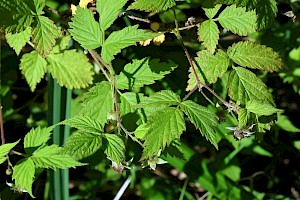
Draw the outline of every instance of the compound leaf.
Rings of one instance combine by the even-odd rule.
[[[88,62],[88,58],[84,54],[80,52],[76,52],[76,50],[67,50],[62,53],[56,54],[49,54],[47,59],[50,64],[48,67],[48,70],[54,78],[58,81],[59,85],[64,86],[70,89],[77,88],[84,88],[88,86],[88,85],[92,83],[94,71],[93,73],[92,69],[92,65]]]
[[[76,132],[71,135],[67,140],[63,148],[64,152],[64,154],[68,154],[70,155],[78,160],[85,158],[93,154],[102,147],[102,136],[100,135],[90,133],[88,130],[86,132],[80,131],[82,132]]]
[[[145,85],[149,85],[154,83],[156,80],[160,80],[161,79],[167,74],[171,72],[176,66],[175,64],[162,62],[160,63],[158,59],[154,59],[150,61],[150,59],[149,58],[145,58],[141,60],[135,60],[134,59],[132,63],[127,64],[118,76],[116,76],[116,84],[119,89],[131,89],[137,87],[141,87]]]
[[[219,35],[219,30],[217,25],[213,20],[209,19],[201,23],[200,27],[198,29],[198,34],[199,38],[198,39],[201,43],[201,40],[203,45],[210,53],[214,53],[214,52],[218,43]]]
[[[207,108],[199,105],[192,101],[188,100],[181,103],[180,106],[191,121],[204,137],[218,149],[216,133],[214,129],[217,125],[218,118],[217,117],[214,113]]]
[[[170,106],[179,104],[181,101],[180,97],[172,91],[170,90],[162,90],[162,91],[155,93],[149,97],[143,98],[143,101],[136,106],[139,107],[156,106],[161,106],[162,104]]]
[[[15,187],[19,190],[24,190],[28,192],[33,199],[34,197],[32,193],[32,185],[34,180],[35,170],[35,166],[31,158],[27,158],[19,161],[13,168],[13,170],[12,179],[15,180]]]
[[[136,26],[129,26],[121,30],[111,33],[104,43],[102,49],[101,56],[104,60],[104,61],[108,63],[112,61],[113,60],[115,55],[119,53],[123,49],[127,47],[135,44],[140,41],[146,40],[152,38],[156,36],[156,34],[142,30],[138,29],[138,25],[134,25]]]
[[[149,129],[144,139],[145,148],[141,159],[145,159],[157,155],[160,149],[164,150],[166,146],[170,145],[170,144],[174,139],[178,139],[182,133],[186,128],[183,113],[177,108],[169,107],[159,111],[152,115],[147,123]]]
[[[102,32],[101,32],[99,23],[95,21],[94,16],[91,10],[87,8],[83,8],[77,7],[76,13],[74,17],[72,18],[72,22],[69,23],[70,29],[69,30],[73,38],[84,48],[89,50],[91,49],[95,49],[101,46],[102,44],[102,36],[103,38]]]
[[[88,116],[98,121],[100,125],[104,126],[104,125],[107,120],[107,115],[113,108],[113,91],[111,86],[109,82],[104,81],[102,82],[97,84],[93,87],[84,95],[83,106],[84,106],[81,111],[80,114],[86,116]]]
[[[247,41],[243,41],[245,42],[239,42],[234,44],[229,48],[227,52],[229,57],[236,63],[244,67],[247,67],[255,69],[259,69],[268,71],[272,72],[273,71],[277,71],[283,67],[283,63],[282,60],[277,52],[273,51],[273,49],[268,47],[264,45],[260,45],[253,42]]]
[[[159,12],[164,11],[176,5],[176,4],[175,0],[137,0],[131,4],[128,8],[128,9],[132,9],[144,11],[151,12]]]
[[[0,146],[0,164],[2,164],[7,159],[6,155],[10,152],[11,149],[17,145],[20,140],[17,141],[13,143],[7,143],[5,144]]]
[[[35,45],[36,50],[44,57],[47,56],[52,49],[55,44],[56,40],[55,39],[59,37],[61,33],[60,29],[55,25],[53,21],[48,18],[44,16],[37,16],[35,19],[34,27],[32,32],[32,36],[33,42]]]
[[[109,28],[118,17],[123,7],[126,3],[129,0],[116,0],[112,1],[102,0],[98,0],[96,3],[96,7],[99,14],[101,16],[99,21],[101,30],[104,31]]]
[[[43,57],[39,55],[37,51],[30,51],[32,52],[23,55],[20,64],[20,68],[21,72],[24,76],[26,80],[29,85],[32,92],[35,90],[37,84],[40,82],[47,70],[47,62]]]
[[[105,154],[113,161],[116,162],[118,166],[122,163],[121,162],[125,159],[125,145],[122,139],[118,136],[114,134],[104,134],[103,141],[103,146]]]
[[[240,67],[233,67],[233,69],[230,74],[229,76],[228,83],[228,90],[230,98],[236,101],[237,103],[246,104],[247,101],[252,100],[259,100],[264,102],[265,101],[271,104],[272,105],[274,105],[274,101],[272,96],[269,92],[266,85],[252,72],[244,68]]]
[[[9,44],[10,47],[14,49],[17,55],[19,55],[21,51],[21,50],[26,44],[30,39],[31,33],[31,27],[27,27],[24,31],[17,33],[13,34],[11,33],[6,34],[6,37],[5,35],[8,44]]]
[[[59,147],[56,145],[52,145],[50,146],[46,146],[35,151],[31,157],[30,157],[34,163],[35,166],[41,168],[50,168],[54,170],[57,168],[65,169],[66,168],[75,168],[76,166],[80,166],[85,165],[77,161],[71,156],[63,152],[63,148]]]
[[[246,11],[246,9],[242,7],[236,7],[236,5],[231,5],[233,6],[226,7],[220,14],[218,18],[218,20],[223,27],[231,31],[232,32],[241,36],[246,36],[250,33],[254,32],[256,29],[256,19],[257,19],[256,15],[254,11]]]
[[[133,113],[136,109],[136,106],[143,96],[144,95],[132,92],[125,92],[127,93],[122,93],[120,96],[120,101],[121,101],[119,105],[120,112],[121,116],[123,116],[129,113]]]

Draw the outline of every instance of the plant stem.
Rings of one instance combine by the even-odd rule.
[[[4,145],[5,143],[5,138],[3,124],[2,108],[1,102],[0,100],[0,127],[1,131],[0,129],[1,133],[1,144]]]
[[[178,24],[178,22],[176,18],[175,10],[173,10],[174,12],[175,20],[176,30],[175,34],[181,45],[184,51],[190,65],[192,69],[194,75],[196,79],[196,83],[198,88],[201,89],[201,87],[202,87],[206,88],[209,92],[222,102],[227,108],[232,109],[238,109],[239,107],[228,102],[221,97],[217,94],[215,93],[213,89],[212,89],[208,86],[201,82],[197,74],[196,69],[193,62],[191,57],[186,47],[185,46],[179,31]],[[195,91],[194,89],[193,93]]]
[[[96,62],[103,74],[110,83],[111,81],[108,75],[105,70],[102,66],[102,65],[106,67],[107,69],[106,64],[103,60],[98,54],[97,52],[93,50],[89,50],[90,55],[92,56],[95,62]],[[102,61],[104,62],[101,62]]]
[[[189,183],[188,178],[185,179],[187,180],[185,180],[183,188],[181,189],[181,193],[179,199],[179,200],[183,200],[184,199],[184,195],[187,187],[188,181]]]
[[[13,150],[11,150],[12,153],[17,155],[25,157],[27,155]]]

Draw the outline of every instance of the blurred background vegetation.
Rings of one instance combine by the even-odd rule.
[[[275,125],[260,138],[256,139],[252,137],[236,142],[228,130],[223,127],[234,125],[234,121],[226,112],[220,111],[219,116],[224,122],[219,128],[218,135],[220,135],[219,150],[217,150],[203,138],[199,138],[198,134],[193,125],[188,125],[186,131],[182,136],[182,152],[178,152],[178,156],[186,159],[180,159],[166,155],[162,156],[169,164],[158,165],[155,171],[146,168],[142,169],[138,166],[132,166],[121,174],[117,173],[109,167],[110,163],[101,151],[81,161],[90,163],[90,165],[70,170],[70,199],[113,199],[126,179],[130,176],[131,182],[121,199],[147,199],[151,200],[168,199],[294,199],[300,199],[300,129],[300,97],[300,21],[297,16],[300,6],[299,1],[278,1],[278,14],[274,22],[265,30],[250,35],[248,39],[270,46],[281,55],[285,62],[287,68],[277,73],[265,73],[257,72],[270,89],[275,99],[277,107],[284,110]],[[4,129],[7,142],[13,142],[23,137],[32,127],[41,126],[47,126],[47,80],[43,80],[37,87],[36,91],[32,93],[20,72],[19,67],[20,59],[23,54],[32,50],[30,46],[23,48],[21,55],[17,56],[13,50],[7,44],[3,35],[1,35],[1,83],[0,94],[3,111]],[[118,67],[117,72],[133,58],[142,58],[146,56],[176,63],[179,67],[170,75],[162,81],[144,88],[143,92],[149,94],[162,89],[171,89],[184,97],[187,80],[188,62],[179,43],[173,34],[166,34],[166,41],[159,46],[151,45],[144,47],[142,52],[135,47],[126,48],[114,61],[113,65]],[[45,5],[58,11],[62,15],[59,17],[47,9],[46,14],[59,25],[66,28],[70,17],[69,4],[78,5],[78,1],[47,0]],[[178,1],[175,10],[178,19],[183,22],[190,17],[203,18],[204,14],[201,8],[201,0]],[[49,174],[43,170],[38,173],[35,179],[33,192],[38,199],[47,199],[49,195]],[[11,183],[10,176],[5,175],[6,165],[0,165],[0,190],[2,199],[21,199],[30,198],[25,194],[20,194],[7,188],[6,181]],[[197,51],[204,49],[197,40],[197,29],[182,31],[183,39],[191,55],[195,56]],[[167,11],[154,15],[139,12],[134,13],[140,17],[163,23],[167,26],[173,26],[174,20],[173,11]],[[79,112],[82,94],[88,90],[72,90],[71,117]],[[220,45],[225,49],[235,41],[245,39],[231,34],[223,30],[220,36]],[[226,95],[226,74],[221,81],[213,86],[219,94]],[[134,144],[128,144],[127,158],[141,150]],[[121,16],[114,24],[111,30],[117,30],[121,27],[127,26]],[[199,94],[194,94],[191,98],[201,104],[206,105],[209,103]],[[95,76],[95,82],[104,79],[98,72]],[[71,48],[80,49],[79,45],[75,42],[71,44]],[[140,27],[150,29],[149,24],[140,23]],[[293,11],[294,16],[285,16],[287,11]],[[123,122],[128,128],[131,122]],[[208,92],[207,97],[213,98]]]

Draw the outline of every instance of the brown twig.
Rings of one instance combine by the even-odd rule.
[[[92,56],[95,62],[96,62],[103,74],[110,83],[111,81],[111,79],[110,78],[103,67],[102,66],[102,65],[106,67],[107,69],[106,65],[107,65],[103,60],[98,54],[97,52],[93,50],[89,50],[90,55]]]

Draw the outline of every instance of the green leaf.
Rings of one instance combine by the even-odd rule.
[[[112,2],[111,1],[103,0],[98,0],[96,3],[96,7],[99,14],[101,16],[99,21],[101,30],[104,32],[105,30],[109,28],[118,17],[124,5],[125,5],[128,0],[120,0]]]
[[[220,50],[219,49],[215,55],[210,54],[208,51],[201,51],[197,53],[197,57],[195,59],[197,63],[200,68],[198,75],[198,76],[202,82],[207,82],[211,84],[216,82],[218,78],[222,77],[225,72],[226,72],[228,67],[230,63],[229,59],[227,55],[224,51]],[[203,74],[204,78],[200,72],[200,69]]]
[[[270,103],[272,105],[274,105],[274,101],[272,96],[269,92],[266,85],[252,72],[244,68],[240,67],[233,67],[233,69],[230,74],[229,77],[228,82],[229,94],[230,98],[237,102],[237,103],[246,104],[247,101],[252,100],[257,100]]]
[[[102,147],[102,136],[95,134],[90,133],[89,131],[84,132],[80,131],[82,132],[76,132],[71,135],[67,140],[63,148],[64,152],[64,154],[68,154],[77,159],[78,160],[85,158],[93,154]]]
[[[98,134],[103,132],[103,126],[96,120],[88,116],[80,115],[78,115],[74,117],[63,121],[64,122],[60,122],[60,124],[64,124],[77,129],[81,131],[87,132],[89,133]]]
[[[213,8],[203,8],[204,12],[205,10],[205,15],[210,19],[214,18],[216,14],[217,14],[220,9],[222,5],[220,4],[215,5]]]
[[[203,45],[210,53],[214,53],[214,52],[218,43],[219,35],[219,30],[217,25],[213,20],[209,19],[201,23],[200,27],[198,29],[198,34],[199,38],[198,39],[201,43],[201,40]]]
[[[275,108],[272,104],[265,102],[255,100],[251,100],[246,103],[246,109],[251,112],[260,116],[265,115],[265,116],[269,116],[275,113],[282,111],[282,110]]]
[[[300,132],[300,129],[293,125],[293,124],[287,116],[280,114],[279,113],[278,118],[276,124],[277,125],[283,130],[287,131],[288,132],[292,132],[297,133],[295,132]]]
[[[11,149],[17,145],[20,140],[17,141],[13,143],[7,143],[5,144],[0,146],[0,164],[2,164],[7,159],[6,155],[10,152]]]
[[[45,128],[36,127],[38,128],[32,128],[26,135],[24,139],[24,147],[26,151],[26,148],[34,147],[38,147],[46,144],[46,142],[50,139],[51,133],[54,127],[52,126]]]
[[[20,66],[21,73],[23,74],[26,80],[29,85],[32,92],[35,90],[37,84],[40,82],[47,70],[47,62],[44,58],[39,55],[37,51],[30,51],[32,52],[23,55],[21,59]]]
[[[249,114],[248,110],[244,108],[240,108],[238,111],[238,117],[239,127],[243,127],[246,126],[249,118]]]
[[[136,106],[139,107],[143,107],[156,106],[160,106],[163,104],[168,106],[175,105],[179,104],[181,101],[180,97],[172,91],[170,90],[162,90],[162,91],[155,93],[149,97],[147,97],[143,98],[143,101]]]
[[[15,33],[21,32],[23,31],[31,25],[33,19],[32,12],[30,5],[32,5],[32,0],[3,0],[1,1],[0,2],[0,10],[1,16],[0,25],[0,29],[5,29],[5,32],[8,33],[10,32]]]
[[[218,148],[217,142],[216,133],[214,129],[217,125],[218,119],[216,115],[211,111],[207,108],[199,105],[192,101],[188,100],[181,103],[180,106],[191,121],[204,137],[217,148]]]
[[[170,144],[174,139],[178,139],[182,133],[186,128],[183,113],[177,108],[170,107],[159,111],[152,115],[147,123],[149,130],[145,138],[145,143],[144,141],[145,146],[142,158],[142,160],[157,155],[160,149],[164,150],[166,146],[170,145]]]
[[[149,130],[149,126],[148,128],[147,124],[143,124],[139,126],[138,126],[134,132],[134,135],[139,139],[144,139]]]
[[[176,4],[175,0],[137,0],[131,4],[128,8],[129,10],[132,9],[144,11],[151,12],[159,12],[164,11],[176,5]]]
[[[74,17],[72,18],[72,22],[69,23],[70,29],[69,30],[73,38],[78,42],[79,42],[82,47],[89,50],[91,49],[95,49],[101,46],[103,41],[103,36],[101,32],[99,23],[95,21],[94,16],[91,10],[87,8],[83,8],[77,7],[76,13]]]
[[[251,10],[255,9],[257,16],[257,21],[258,29],[261,30],[266,28],[273,23],[274,20],[277,14],[278,9],[276,4],[277,4],[276,0],[219,0],[219,3],[228,4],[235,4],[238,6],[244,6],[248,9],[246,10]]]
[[[155,83],[156,80],[158,80],[162,79],[165,75],[170,73],[176,66],[175,64],[171,63],[166,63],[162,62],[160,63],[158,59],[154,59],[150,61],[150,59],[149,58],[145,58],[141,60],[133,60],[132,63],[127,64],[121,72],[115,79],[117,88],[120,89],[130,89],[138,87],[141,87],[145,85],[149,85]]]
[[[194,71],[192,67],[190,67],[189,70],[188,80],[188,84],[186,90],[186,91],[190,91],[191,90],[195,87],[197,86],[196,76],[195,75]],[[193,60],[193,64],[195,67],[195,71],[198,76],[199,79],[200,77],[203,81],[204,79],[199,69],[199,68]]]
[[[55,39],[59,37],[61,33],[60,29],[55,25],[53,21],[46,17],[42,16],[37,16],[35,19],[34,27],[32,32],[32,36],[33,42],[35,45],[35,49],[44,57],[46,57],[52,49],[55,44],[56,40]]]
[[[112,87],[109,82],[104,81],[102,82],[97,84],[93,87],[84,95],[83,106],[84,106],[81,111],[80,114],[86,116],[88,116],[98,121],[98,123],[102,125],[102,128],[107,120],[107,115],[113,108],[114,103],[113,96],[113,91]]]
[[[75,168],[76,166],[80,166],[85,165],[81,163],[76,161],[73,157],[67,154],[61,154],[65,152],[63,152],[63,148],[59,147],[56,145],[52,145],[50,146],[46,146],[35,151],[31,157],[30,157],[34,163],[35,166],[41,168],[50,168],[54,170],[57,168],[65,169],[66,168]]]
[[[68,34],[64,36],[57,39],[57,44],[55,45],[50,53],[51,54],[56,54],[61,53],[65,50],[66,50],[70,42],[71,38],[72,37]]]
[[[13,168],[13,170],[12,179],[15,180],[15,186],[20,190],[25,190],[29,193],[32,198],[34,198],[33,194],[32,193],[32,185],[34,180],[35,170],[35,166],[31,158],[27,158],[25,159],[21,159]]]
[[[17,33],[13,34],[11,33],[6,34],[6,37],[5,35],[8,44],[9,44],[10,47],[14,49],[17,55],[19,55],[21,51],[21,50],[26,44],[30,39],[31,33],[31,27],[27,27],[24,31]]]
[[[35,11],[36,15],[40,15],[44,14],[43,10],[45,6],[45,0],[33,0],[34,5],[34,9],[33,10]]]
[[[257,19],[256,15],[254,11],[246,11],[246,9],[242,7],[236,7],[236,5],[231,5],[233,6],[226,7],[220,14],[218,18],[218,20],[223,27],[231,31],[232,32],[241,36],[246,36],[256,30],[256,19]]]
[[[138,29],[138,25],[134,25],[136,26],[129,26],[121,30],[112,32],[104,43],[102,49],[101,56],[104,60],[104,61],[108,63],[112,61],[114,59],[114,55],[118,54],[123,49],[129,46],[134,45],[138,42],[152,38],[156,36],[157,35],[151,32],[147,32],[144,30]]]
[[[93,77],[94,72],[92,70],[92,66],[89,62],[87,57],[82,53],[75,50],[67,50],[62,53],[56,54],[49,54],[46,60],[50,63],[48,66],[48,70],[51,74],[58,82],[60,86],[64,86],[70,89],[77,88],[77,89],[86,87],[92,83]]]
[[[248,67],[254,69],[259,69],[269,71],[271,71],[269,72],[281,70],[284,65],[278,53],[274,51],[273,50],[273,49],[268,47],[264,45],[260,45],[253,42],[247,41],[243,41],[245,42],[240,42],[233,44],[230,48],[229,47],[227,52],[229,57],[236,63],[244,67]]]
[[[118,167],[121,163],[125,158],[125,145],[122,139],[118,136],[114,134],[105,134],[103,140],[103,146],[105,154],[113,161],[117,163]]]
[[[132,92],[125,92],[127,93],[122,93],[120,96],[120,101],[121,101],[119,105],[120,112],[121,116],[123,116],[129,113],[132,113],[136,111],[136,107],[135,107],[140,101],[142,97],[143,99],[143,95],[141,94],[136,93]]]

